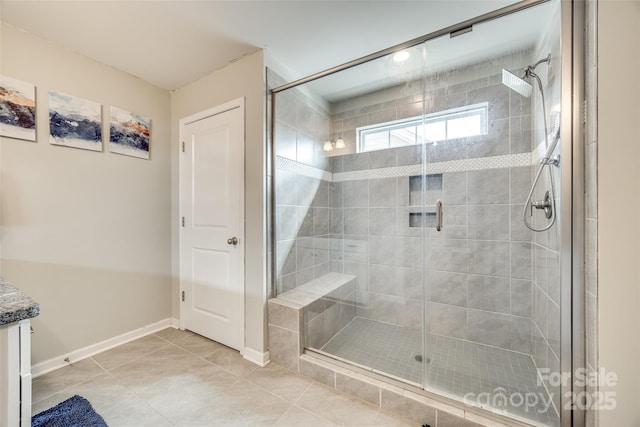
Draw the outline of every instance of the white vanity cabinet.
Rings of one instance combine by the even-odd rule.
[[[9,324],[0,326],[0,427],[27,427],[31,425],[31,374],[30,345],[30,321],[27,319]]]
[[[31,334],[30,319],[40,315],[40,306],[36,302],[0,276],[0,427],[27,427],[31,425],[31,393],[32,389],[31,366]]]

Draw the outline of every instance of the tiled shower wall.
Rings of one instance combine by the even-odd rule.
[[[275,148],[276,163],[275,168],[275,239],[276,247],[275,266],[277,277],[276,287],[277,293],[282,293],[330,272],[329,253],[329,186],[330,174],[325,171],[330,163],[322,150],[322,144],[329,133],[329,116],[326,105],[298,88],[278,93],[276,97]],[[269,72],[272,87],[284,83],[275,73]]]
[[[359,276],[357,315],[403,326],[418,327],[422,326],[423,270],[427,276],[427,327],[429,332],[473,341],[531,354],[533,329],[532,234],[522,224],[521,215],[531,182],[531,163],[514,161],[519,154],[531,152],[530,101],[503,87],[499,74],[445,87],[436,87],[443,77],[426,85],[427,110],[442,110],[485,101],[489,101],[489,133],[485,136],[448,141],[425,146],[428,165],[436,171],[442,162],[507,157],[504,164],[487,162],[471,171],[463,166],[428,175],[426,211],[432,211],[436,198],[443,200],[444,222],[442,233],[436,233],[433,228],[410,227],[409,215],[421,211],[421,201],[412,202],[412,178],[402,169],[420,170],[423,145],[332,157],[333,182],[330,186],[331,236],[336,245],[332,252],[332,269]],[[348,110],[339,105],[332,105],[332,111],[342,111],[332,117],[332,130],[340,129],[349,149],[355,137],[355,127],[401,118],[406,114],[413,116],[422,111],[421,95],[410,93],[423,88],[415,86],[398,86],[395,101],[387,88],[383,96],[367,95],[366,100],[385,101],[371,104],[349,100],[356,108]],[[351,179],[359,175],[367,175],[368,179]]]

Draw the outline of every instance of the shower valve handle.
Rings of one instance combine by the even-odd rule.
[[[552,214],[552,203],[550,193],[548,190],[545,194],[544,200],[540,201],[531,202],[530,207],[530,216],[533,216],[533,208],[539,209],[543,209],[547,218],[551,218]]]

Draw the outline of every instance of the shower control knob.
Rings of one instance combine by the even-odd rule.
[[[545,192],[545,197],[543,201],[533,201],[530,206],[531,212],[531,217],[533,214],[533,208],[539,209],[543,209],[545,214],[546,218],[550,219],[553,213],[553,209],[551,197],[549,191]]]

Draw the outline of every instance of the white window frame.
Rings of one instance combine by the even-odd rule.
[[[366,135],[371,134],[378,133],[385,130],[389,131],[440,122],[445,122],[445,138],[441,140],[435,141],[430,140],[418,142],[417,132],[415,142],[408,142],[403,146],[415,145],[425,143],[437,143],[459,138],[448,138],[448,126],[446,126],[450,120],[467,117],[478,114],[481,116],[480,131],[477,135],[469,135],[461,138],[485,135],[488,133],[488,102],[484,102],[441,111],[420,116],[360,127],[356,128],[357,152],[369,152],[383,149],[390,148],[390,136],[387,138],[387,147],[368,149],[364,146]],[[400,145],[396,145],[392,148],[398,148]]]

